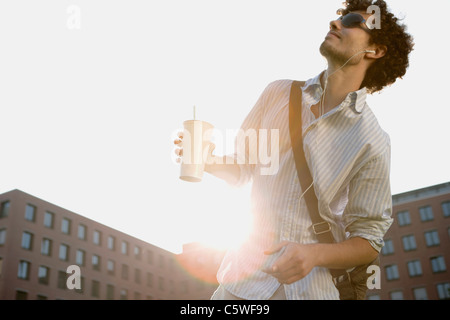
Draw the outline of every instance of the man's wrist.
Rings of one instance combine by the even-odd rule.
[[[211,155],[208,159],[207,164],[206,162],[204,171],[214,176],[223,180],[232,185],[236,184],[240,178],[240,169],[238,165],[230,161],[227,156],[221,156],[219,157]]]

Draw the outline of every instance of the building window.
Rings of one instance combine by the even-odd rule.
[[[52,244],[52,240],[45,238],[43,238],[41,244],[41,253],[42,255],[51,256]]]
[[[6,229],[0,229],[0,246],[4,245],[6,240]]]
[[[172,294],[176,293],[175,292],[175,287],[174,282],[173,280],[169,280],[169,292]]]
[[[78,238],[82,240],[86,240],[87,231],[87,227],[85,225],[81,224],[79,224],[78,229]]]
[[[149,272],[147,272],[147,286],[149,287],[153,287],[153,274]]]
[[[32,250],[33,238],[33,234],[28,232],[23,232],[22,236],[22,240],[21,247],[24,249],[28,250]]]
[[[86,254],[84,250],[80,249],[79,248],[76,252],[76,264],[79,266],[84,266],[85,264],[85,260]]]
[[[122,264],[122,268],[121,275],[122,279],[127,280],[128,280],[128,278],[129,270],[128,265],[124,264]]]
[[[91,293],[92,297],[96,297],[99,298],[100,296],[100,282],[96,280],[92,280],[92,285],[91,290],[92,288]]]
[[[71,220],[63,217],[61,225],[61,229],[62,233],[67,234],[69,235],[71,230]]]
[[[189,293],[189,283],[186,279],[185,281],[182,281],[181,284],[181,293],[185,294]]]
[[[66,283],[67,281],[67,273],[64,271],[58,271],[58,276],[57,287],[60,289],[66,289],[67,287]]]
[[[154,256],[153,251],[149,251],[148,249],[147,254],[147,262],[151,265],[153,264]]]
[[[93,237],[93,243],[96,245],[100,246],[101,244],[101,232],[97,230],[94,230]]]
[[[163,255],[161,253],[159,256],[159,266],[160,268],[164,268],[165,266],[165,259]]]
[[[446,270],[446,266],[445,261],[443,256],[435,256],[437,257],[433,257],[430,259],[433,273],[445,272]]]
[[[439,299],[443,300],[446,299],[446,300],[450,299],[450,283],[442,283],[435,286],[437,287],[438,295]]]
[[[403,237],[402,238],[403,246],[405,251],[409,251],[414,250],[417,248],[415,239],[414,235],[408,235]]]
[[[122,241],[121,246],[121,250],[122,254],[127,255],[128,255],[128,243],[126,241]]]
[[[141,248],[137,246],[135,246],[134,249],[134,254],[136,259],[141,260]]]
[[[139,269],[135,269],[135,280],[134,278],[135,283],[140,284],[141,282],[141,270]]]
[[[428,247],[434,246],[438,246],[440,243],[439,236],[437,230],[435,230],[431,231],[425,232],[425,236],[426,244]]]
[[[47,267],[43,266],[39,266],[38,273],[38,281],[41,285],[42,284],[48,285],[49,283],[49,279],[50,269]]]
[[[408,270],[409,274],[410,277],[414,277],[421,276],[422,274],[422,270],[420,260],[415,260],[407,263]]]
[[[395,265],[390,265],[385,267],[386,277],[387,280],[395,280],[399,279],[399,274],[397,265],[393,264]]]
[[[195,287],[197,287],[197,291],[201,291],[205,288],[204,283],[205,282],[200,281],[196,281],[197,286]]]
[[[25,214],[25,219],[32,222],[35,222],[36,216],[36,207],[32,205],[28,204],[26,205]]]
[[[80,289],[75,289],[75,293],[76,292],[80,294],[83,294],[84,293],[85,283],[85,279],[82,275],[80,278]]]
[[[127,300],[128,298],[128,293],[127,289],[121,289],[120,292],[120,300]]]
[[[114,289],[115,289],[114,285],[108,284],[106,290],[107,290],[106,295],[106,299],[110,300],[114,300]]]
[[[18,278],[21,279],[25,280],[29,280],[29,276],[30,268],[31,265],[30,262],[21,260],[19,263],[18,268]]]
[[[107,263],[107,271],[109,275],[114,275],[115,273],[115,262],[112,260],[108,260]]]
[[[108,236],[107,244],[108,248],[109,249],[113,251],[115,250],[115,237],[111,236]]]
[[[159,277],[158,280],[158,284],[159,290],[164,291],[165,287],[165,279],[163,277]]]
[[[8,216],[9,215],[10,203],[9,201],[5,201],[0,204],[0,218],[4,218]]]
[[[97,255],[93,254],[95,255],[92,255],[92,265],[94,270],[100,271],[101,259],[101,257]]]
[[[390,296],[391,300],[403,300],[403,292],[401,291],[392,291],[391,293],[390,291]]]
[[[44,295],[40,294],[37,294],[36,296],[36,300],[48,300],[48,297]]]
[[[69,246],[65,244],[60,244],[59,253],[59,259],[63,261],[68,261],[69,253]]]
[[[404,226],[409,225],[411,224],[411,220],[409,211],[405,210],[397,213],[397,219],[399,226]]]
[[[419,208],[420,217],[422,222],[429,221],[433,220],[434,219],[432,210],[431,206],[425,206]]]
[[[441,206],[443,213],[444,217],[450,217],[450,201],[446,201],[441,204]]]
[[[54,214],[50,212],[46,211],[44,215],[44,226],[48,228],[53,229],[54,225]]]
[[[413,291],[413,293],[415,300],[428,300],[428,298],[426,288],[415,288]]]
[[[15,300],[27,300],[28,298],[28,292],[20,290],[16,290],[16,293]]]
[[[389,255],[394,253],[394,248],[392,240],[388,239],[389,240],[385,240],[385,244],[382,249],[382,251],[381,251],[383,255]]]

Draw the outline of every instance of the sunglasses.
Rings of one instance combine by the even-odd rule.
[[[337,20],[341,20],[342,25],[347,28],[355,28],[357,27],[362,29],[369,33],[371,29],[367,23],[363,16],[357,13],[349,13],[341,17]],[[362,27],[362,23],[363,24],[367,27],[366,28]]]

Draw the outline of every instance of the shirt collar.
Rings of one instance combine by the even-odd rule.
[[[349,105],[355,112],[360,113],[363,111],[365,105],[366,105],[367,90],[364,86],[363,88],[356,91],[350,92],[345,99],[342,104],[349,103]],[[320,80],[325,71],[323,71],[316,76],[306,81],[302,89],[307,94],[309,94],[312,99],[319,101],[323,91]]]

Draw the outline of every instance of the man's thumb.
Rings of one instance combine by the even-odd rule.
[[[271,255],[278,252],[286,245],[286,241],[283,241],[283,242],[273,245],[273,246],[266,250],[264,252],[265,255]]]

